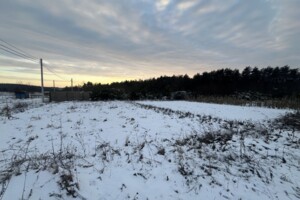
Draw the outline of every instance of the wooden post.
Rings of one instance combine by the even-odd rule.
[[[55,80],[53,80],[53,90],[55,93]]]
[[[71,79],[71,90],[73,93],[73,79]]]
[[[44,87],[43,72],[43,61],[44,60],[40,59],[41,73],[41,86],[42,100],[43,104],[44,102]]]

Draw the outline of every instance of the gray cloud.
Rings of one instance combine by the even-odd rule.
[[[43,57],[54,71],[68,79],[75,76],[81,81],[94,80],[103,81],[146,78],[153,76],[179,74],[192,74],[221,67],[243,68],[248,65],[256,66],[279,65],[289,64],[293,67],[298,67],[299,62],[300,44],[298,37],[300,30],[299,15],[297,9],[300,5],[300,1],[260,0],[245,1],[233,0],[224,1],[212,0],[131,0],[126,1],[114,0],[110,1],[98,0],[85,1],[61,0],[44,1],[34,0],[1,0],[0,5],[0,38],[10,42],[38,57]],[[14,73],[37,73],[37,69],[32,71],[31,64],[0,56],[0,73]],[[4,79],[2,74],[0,81]]]

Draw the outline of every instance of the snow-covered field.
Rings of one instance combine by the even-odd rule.
[[[12,101],[0,104],[0,120],[0,199],[143,199],[295,199],[300,198],[300,132],[281,126],[275,119],[292,110],[282,110],[186,102],[153,102],[148,101],[140,102],[111,101],[105,102],[72,102],[41,104],[40,102],[24,102],[28,105]]]
[[[138,103],[149,105],[152,105],[157,107],[168,108],[185,112],[189,112],[200,115],[210,115],[224,119],[234,120],[238,120],[243,121],[243,120],[258,121],[264,121],[276,118],[280,115],[284,115],[289,110],[279,109],[275,109],[259,107],[242,106],[228,105],[224,106],[219,104],[205,103],[191,102],[187,103],[183,101],[142,101]]]

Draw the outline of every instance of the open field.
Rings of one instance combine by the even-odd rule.
[[[300,199],[300,130],[294,127],[284,125],[278,118],[294,110],[274,109],[223,105],[178,101],[155,102],[151,101],[132,102],[118,101],[96,102],[71,102],[42,104],[36,101],[11,101],[0,104],[0,121],[0,199],[158,199]]]

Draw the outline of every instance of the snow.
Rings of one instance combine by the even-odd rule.
[[[181,101],[173,102],[168,101],[162,102],[147,101],[129,102],[122,101],[42,103],[36,100],[11,100],[0,104],[0,112],[6,105],[12,109],[10,119],[4,114],[0,115],[0,199],[148,199],[294,199],[300,196],[300,163],[299,132],[275,127],[274,119],[292,110],[284,110],[198,103]],[[24,110],[13,109],[16,102],[29,104]]]
[[[273,109],[269,108],[244,106],[229,105],[225,105],[206,103],[192,102],[186,103],[183,101],[140,101],[138,103],[160,107],[173,109],[174,110],[179,110],[185,112],[191,112],[195,114],[204,115],[210,115],[218,117],[223,119],[236,120],[241,120],[239,121],[248,120],[257,121],[273,119],[279,117],[277,116],[283,115],[291,111],[286,109]]]

